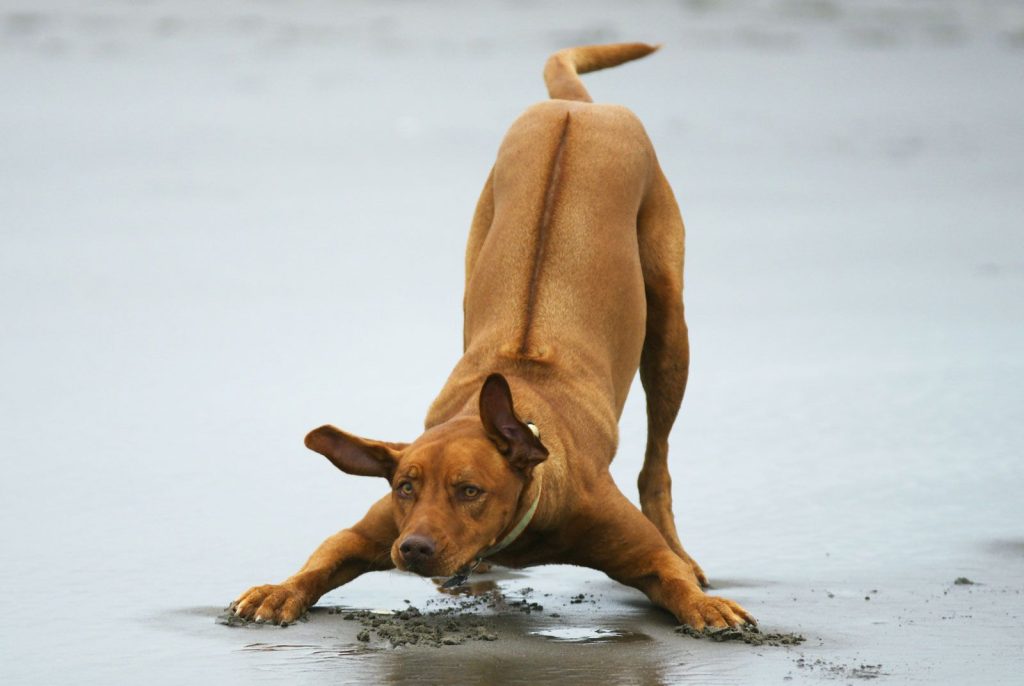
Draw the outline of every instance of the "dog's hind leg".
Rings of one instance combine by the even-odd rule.
[[[689,349],[682,297],[684,249],[684,225],[671,189],[660,169],[655,165],[653,183],[640,209],[638,220],[638,241],[647,302],[647,318],[645,340],[641,356],[640,375],[646,396],[648,433],[644,464],[639,476],[638,485],[642,512],[659,530],[672,550],[691,566],[697,579],[706,587],[707,581],[702,569],[685,551],[679,540],[672,509],[671,479],[668,467],[668,438],[681,404],[688,377]]]

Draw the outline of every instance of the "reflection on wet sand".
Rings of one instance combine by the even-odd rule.
[[[385,684],[437,684],[453,682],[453,670],[457,670],[457,683],[501,686],[506,685],[556,683],[569,686],[603,684],[635,684],[639,686],[658,686],[679,681],[668,681],[664,668],[664,660],[637,650],[635,644],[617,649],[608,644],[569,649],[564,646],[543,651],[531,649],[526,657],[522,646],[508,646],[501,652],[462,651],[458,656],[450,655],[442,660],[436,655],[421,653],[394,654],[385,657],[386,671],[381,672]]]
[[[548,629],[531,632],[531,635],[543,637],[555,641],[583,644],[596,643],[648,641],[652,639],[645,634],[623,630],[588,627],[569,627],[571,628]]]
[[[448,588],[444,588],[445,579],[438,578],[433,580],[437,587],[438,592],[451,596],[481,596],[498,590],[498,585],[496,580],[492,579],[486,579],[469,582],[460,586]]]

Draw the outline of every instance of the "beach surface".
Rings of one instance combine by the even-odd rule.
[[[1024,664],[1024,122],[1024,4],[1015,1],[691,0],[687,2],[263,2],[6,0],[0,4],[0,448],[0,587],[0,680],[8,684],[354,683],[493,684],[1019,683]],[[803,643],[772,646],[691,638],[638,593],[589,570],[558,566],[475,575],[472,595],[442,595],[431,580],[397,572],[368,575],[325,596],[306,621],[287,627],[218,624],[223,608],[246,588],[291,575],[325,537],[353,523],[388,487],[383,481],[344,475],[301,444],[307,430],[328,422],[367,437],[410,441],[460,353],[463,250],[473,207],[505,130],[522,109],[545,96],[540,70],[551,51],[577,44],[638,40],[665,44],[651,57],[584,78],[596,101],[626,104],[644,121],[687,223],[686,305],[693,352],[689,387],[670,445],[680,537],[721,594],[746,606],[766,632],[802,635]],[[645,442],[643,397],[638,381],[623,416],[614,478],[633,500]],[[448,613],[433,641],[395,646],[372,623],[408,609]]]

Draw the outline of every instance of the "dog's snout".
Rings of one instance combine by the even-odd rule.
[[[435,545],[434,541],[423,535],[414,534],[407,537],[401,544],[399,548],[405,562],[411,565],[428,561],[435,554]]]

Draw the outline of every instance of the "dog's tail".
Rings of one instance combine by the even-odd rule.
[[[660,46],[641,43],[620,43],[612,44],[576,47],[562,50],[553,54],[548,60],[544,69],[544,78],[550,98],[588,102],[593,102],[578,75],[614,66],[643,57],[657,50]]]

